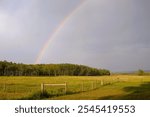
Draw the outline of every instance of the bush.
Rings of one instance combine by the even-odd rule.
[[[45,93],[41,93],[41,91],[39,91],[26,98],[28,100],[37,100],[47,98],[51,97],[50,96],[50,94],[46,91],[43,92]]]
[[[145,74],[144,71],[145,70],[139,69],[137,73],[140,77],[141,76]]]

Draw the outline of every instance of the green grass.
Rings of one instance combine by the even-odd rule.
[[[69,76],[49,77],[10,77],[12,76],[7,77],[1,76],[0,79],[0,99],[50,99],[63,100],[67,99],[72,100],[93,100],[106,99],[134,99],[132,100],[141,99],[150,99],[150,76],[122,75],[114,75],[112,76]],[[46,86],[44,94],[41,94],[41,83],[64,83],[67,82],[67,94],[65,94],[64,87],[61,86],[57,87],[52,87]],[[104,81],[104,85],[102,86],[100,81]]]

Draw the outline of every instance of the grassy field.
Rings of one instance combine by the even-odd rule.
[[[130,99],[134,100],[139,99],[150,99],[150,76],[145,76],[125,75],[115,75],[111,76],[69,76],[49,77],[5,77],[1,76],[0,79],[0,99],[45,99],[62,100],[66,99],[79,100],[91,100],[112,99]],[[66,82],[67,84],[67,91],[66,95],[65,92],[64,87],[60,86],[56,87],[51,87],[47,86],[45,87],[45,91],[43,95],[41,93],[41,83],[51,83],[56,84],[60,83],[64,83]]]

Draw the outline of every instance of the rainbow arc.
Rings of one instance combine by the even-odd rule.
[[[55,28],[52,34],[51,36],[50,34],[50,36],[43,46],[38,55],[35,61],[35,64],[39,64],[41,61],[44,55],[50,44],[51,42],[52,44],[52,42],[56,37],[61,30],[71,18],[74,14],[78,12],[88,0],[82,0],[79,5],[72,10],[59,24],[58,27]]]

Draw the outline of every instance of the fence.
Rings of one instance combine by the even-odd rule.
[[[50,94],[58,95],[61,94],[70,94],[79,93],[83,92],[97,89],[106,85],[110,85],[119,81],[118,79],[111,80],[101,79],[99,80],[84,80],[72,82],[73,81],[68,81],[64,83],[55,84],[58,82],[47,84],[49,83],[41,83],[43,84],[38,83],[34,83],[30,82],[26,84],[22,83],[0,83],[0,99],[20,99],[20,97],[26,97],[36,93],[37,92],[45,93],[43,92],[46,91]],[[63,90],[58,90],[61,88]],[[50,91],[53,90],[53,92]]]
[[[113,81],[99,80],[92,81],[88,81],[84,80],[86,81],[82,81],[78,83],[71,84],[68,82],[69,83],[55,84],[50,83],[52,84],[42,83],[41,86],[41,92],[43,95],[44,91],[48,91],[48,88],[45,87],[48,86],[52,89],[51,90],[53,89],[54,91],[55,89],[58,90],[58,89],[55,88],[61,86],[62,89],[62,86],[65,91],[65,94],[70,94],[83,92],[92,90],[97,89],[103,86],[110,85],[116,82],[118,82],[118,80]],[[58,91],[57,91],[57,93],[61,93]],[[50,94],[50,91],[49,92]]]
[[[55,86],[64,86],[65,91],[65,95],[67,91],[67,83],[61,84],[46,84],[42,83],[41,86],[41,92],[43,95],[45,88],[45,86],[52,86],[50,87]]]

